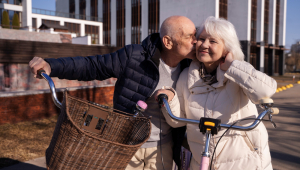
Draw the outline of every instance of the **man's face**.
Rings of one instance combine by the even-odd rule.
[[[195,43],[197,42],[195,36],[196,33],[196,29],[193,23],[191,21],[183,25],[182,30],[177,32],[176,38],[174,44],[174,49],[177,54],[184,59],[185,58],[195,59],[196,56],[195,51]]]

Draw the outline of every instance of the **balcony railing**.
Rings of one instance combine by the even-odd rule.
[[[53,11],[49,10],[34,8],[32,8],[32,13],[45,15],[56,16],[60,17],[71,18],[85,20],[91,21],[102,22],[102,18],[90,16],[83,15],[70,13],[66,13]]]

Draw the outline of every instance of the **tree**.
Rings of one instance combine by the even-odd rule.
[[[2,17],[2,21],[1,24],[3,28],[9,28],[10,27],[10,23],[9,16],[7,12],[8,11],[3,11]]]
[[[20,29],[20,23],[19,18],[17,13],[14,13],[13,20],[12,18],[12,23],[13,29]]]

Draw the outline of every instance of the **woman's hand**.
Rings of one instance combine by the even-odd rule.
[[[227,71],[229,68],[234,59],[233,58],[232,53],[229,52],[226,56],[221,58],[220,65],[220,69],[224,71]]]
[[[160,89],[156,91],[153,96],[154,96],[156,101],[158,101],[158,96],[161,94],[166,94],[168,97],[168,102],[170,102],[173,98],[175,95],[173,91],[166,89]]]

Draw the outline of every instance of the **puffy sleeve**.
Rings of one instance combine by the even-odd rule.
[[[267,75],[255,69],[251,64],[244,61],[242,61],[234,60],[229,68],[225,73],[225,77],[236,83],[242,88],[244,92],[253,103],[258,104],[260,99],[271,97],[276,91],[277,86],[277,82],[274,79]]]

